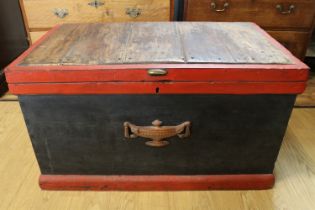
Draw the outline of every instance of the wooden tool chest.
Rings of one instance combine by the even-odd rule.
[[[272,187],[274,183],[273,170],[295,99],[295,95],[304,91],[309,69],[254,23],[208,23],[196,22],[176,23],[163,23],[119,23],[73,24],[58,26],[53,29],[7,68],[6,74],[11,92],[18,95],[25,120],[41,172],[40,185],[43,189],[84,190],[197,190],[220,189],[264,189]]]

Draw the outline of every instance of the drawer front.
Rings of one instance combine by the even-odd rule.
[[[186,0],[185,19],[187,21],[245,21],[254,22],[263,27],[268,28],[311,28],[315,12],[315,0],[294,0],[290,1],[282,0],[261,0],[257,1],[251,0]]]
[[[284,46],[289,50],[291,51],[291,53],[297,57],[302,60],[304,59],[309,40],[310,36],[310,34],[306,32],[286,31],[266,31]]]
[[[169,175],[184,174],[188,175],[199,174],[225,174],[272,173],[274,165],[282,140],[295,98],[295,95],[156,95],[55,95],[19,96],[20,102],[24,116],[39,164],[43,174],[85,174],[112,175]],[[126,138],[126,121],[139,126],[148,126],[156,119],[162,120],[164,126],[171,126],[190,121],[190,131],[179,131],[186,135],[181,138],[176,135],[165,139],[169,144],[163,147],[152,147],[146,143],[151,139],[141,138],[136,129],[127,129],[128,137],[133,132],[139,136],[135,138]],[[169,135],[165,132],[159,132],[159,135]]]
[[[77,23],[100,22],[109,22],[140,21],[168,21],[170,18],[170,0],[129,0],[131,1],[123,0],[66,0],[68,1],[60,0],[24,0],[23,2],[28,25],[30,29],[39,28],[50,28],[57,24],[68,23]],[[98,4],[98,7],[94,6]]]

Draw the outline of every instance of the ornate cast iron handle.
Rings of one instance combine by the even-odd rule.
[[[62,18],[66,17],[69,13],[67,9],[59,8],[55,8],[53,12],[54,12],[54,13],[57,17]]]
[[[137,8],[127,8],[126,10],[126,14],[133,18],[135,18],[141,15],[141,9]]]
[[[275,6],[277,7],[276,8],[281,14],[285,14],[284,15],[293,13],[296,7],[294,6],[296,5],[290,5],[288,9],[288,10],[285,11],[283,5],[279,4]]]
[[[104,5],[104,2],[102,2],[98,0],[95,0],[90,2],[87,4],[93,7],[97,8]]]
[[[217,5],[215,1],[215,0],[211,2],[211,9],[216,12],[225,12],[228,7],[229,7],[229,3],[227,2],[226,1],[223,5],[223,8],[221,9],[217,9]]]
[[[147,141],[145,144],[148,146],[155,147],[161,147],[165,146],[169,144],[170,143],[164,139],[169,138],[177,135],[180,138],[184,138],[190,136],[190,127],[191,123],[188,121],[182,123],[176,126],[162,126],[162,122],[158,120],[154,120],[152,123],[153,126],[138,126],[133,124],[129,122],[124,122],[124,134],[126,138],[135,138],[139,136],[140,137],[152,139],[151,141]]]

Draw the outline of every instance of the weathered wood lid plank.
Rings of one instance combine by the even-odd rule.
[[[288,56],[270,42],[270,41],[255,25],[251,23],[185,22],[161,22],[159,23],[106,23],[84,24],[68,24],[60,26],[56,31],[32,51],[19,65],[24,66],[71,65],[96,65],[119,64],[136,64],[175,63],[190,64],[194,63],[237,64],[291,64],[292,62]]]

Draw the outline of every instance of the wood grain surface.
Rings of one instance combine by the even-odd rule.
[[[236,0],[230,1],[218,0],[214,1],[204,0],[186,0],[186,7],[184,17],[185,22],[186,21],[247,21],[254,22],[267,29],[308,29],[312,27],[315,12],[315,1],[309,0],[259,0]],[[216,2],[216,9],[222,9],[225,2],[229,2],[229,5],[224,12],[217,12],[211,9],[211,2]],[[291,14],[282,14],[276,7],[277,5],[281,5],[284,12],[288,11],[289,5],[294,5],[295,7]]]
[[[31,44],[32,44],[42,37],[46,32],[47,34],[47,31],[36,31],[34,32],[30,32],[30,38]]]
[[[288,64],[291,62],[289,58],[269,40],[262,32],[258,30],[254,24],[248,23],[202,23],[198,22],[190,23],[160,23],[110,23],[80,24],[69,24],[63,25],[59,28],[24,59],[21,65],[27,66],[34,65],[92,65],[115,64],[170,63],[210,63],[255,64]]]
[[[301,31],[281,31],[273,30],[275,31],[269,30],[271,31],[267,31],[270,35],[278,41],[289,50],[294,55],[298,58],[302,60],[304,60],[309,41],[310,33]]]
[[[199,23],[193,22],[188,22],[184,24],[178,24],[178,29],[182,40],[185,57],[187,63],[264,63],[289,63],[289,60],[284,57],[277,48],[267,41],[266,37],[259,33],[250,23],[209,23],[205,24],[200,22]]]
[[[296,100],[295,106],[302,107],[315,107],[315,74],[313,71],[310,75],[310,78],[307,83],[306,89],[303,94],[298,95],[297,99]]]
[[[102,22],[117,22],[140,21],[166,21],[170,20],[170,0],[100,0],[105,4],[96,8],[88,4],[94,0],[22,0],[28,24],[30,31],[41,29],[50,28],[57,24],[68,23],[79,23]],[[130,17],[126,12],[127,8],[141,9],[141,14],[137,17]],[[68,15],[62,18],[59,17],[54,14],[54,9],[64,9],[68,11]]]
[[[1,198],[0,209],[12,210],[21,209],[45,210],[68,209],[74,209],[79,210],[83,209],[96,210],[100,209],[117,210],[184,210],[193,209],[197,210],[216,209],[230,209],[237,210],[250,209],[277,210],[281,209],[292,210],[300,209],[307,210],[313,210],[315,205],[315,153],[314,134],[315,116],[315,109],[295,109],[293,113],[279,157],[276,165],[275,172],[277,179],[274,189],[262,191],[208,191],[158,192],[81,192],[41,191],[38,184],[39,171],[19,106],[18,102],[0,102],[0,194]]]

